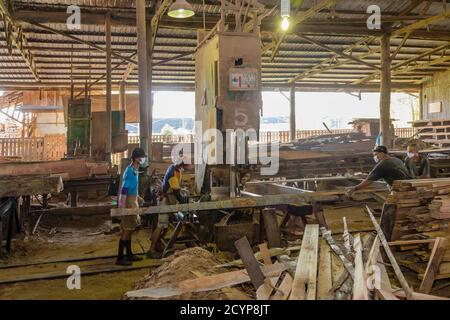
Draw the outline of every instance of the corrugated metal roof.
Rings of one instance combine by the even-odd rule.
[[[373,40],[365,46],[356,47],[349,53],[379,67],[380,56],[377,52],[379,40],[370,36],[365,23],[367,16],[366,10],[369,5],[379,5],[384,19],[392,21],[394,30],[403,24],[396,21],[400,15],[410,15],[403,25],[413,23],[416,16],[423,18],[441,13],[443,9],[442,3],[433,2],[425,12],[426,0],[408,14],[406,10],[411,8],[411,0],[340,0],[331,8],[320,12],[299,25],[298,31],[333,50],[342,51],[365,39]],[[285,37],[274,60],[270,60],[271,50],[262,54],[262,82],[286,81],[299,74],[310,70],[320,64],[326,67],[323,72],[310,75],[300,80],[305,82],[316,81],[325,83],[333,80],[350,82],[366,77],[374,72],[370,67],[338,56],[338,61],[345,62],[331,68],[330,64],[336,61],[336,54],[299,38],[294,32]],[[69,83],[71,72],[78,77],[97,76],[105,74],[105,53],[76,42],[62,35],[58,35],[31,24],[24,24],[24,30],[27,41],[27,46],[32,52],[42,82],[61,80],[60,83]],[[119,54],[127,57],[134,53],[137,48],[136,29],[133,24],[136,0],[15,0],[14,7],[15,11],[54,12],[62,12],[70,5],[79,5],[82,9],[82,14],[94,14],[101,15],[111,10],[113,18],[128,19],[123,25],[112,24],[112,49]],[[163,16],[154,47],[154,63],[185,53],[193,52],[197,44],[197,29],[203,26],[203,12],[205,12],[206,25],[210,27],[216,22],[220,14],[220,6],[218,1],[206,1],[206,5],[202,6],[202,0],[191,0],[197,16],[182,22]],[[400,63],[445,44],[450,44],[450,19],[443,19],[422,30],[417,35],[412,34],[395,58],[393,64]],[[12,56],[7,50],[5,34],[0,32],[0,79],[29,82],[35,80],[17,48],[13,48]],[[154,68],[154,80],[159,82],[194,83],[194,62],[191,54],[175,60],[169,61]],[[69,31],[65,23],[48,20],[45,25],[54,29],[69,33],[77,38],[94,43],[101,47],[105,47],[105,27],[101,24],[83,24],[80,30]],[[449,68],[449,63],[445,62],[428,67],[422,67],[404,74],[395,75],[394,81],[416,83],[433,72]],[[263,42],[267,45],[273,38],[273,34],[277,32],[279,20],[279,13],[278,9],[262,22]],[[128,64],[113,56],[113,66],[123,63],[113,71],[113,81],[120,80]],[[442,51],[423,56],[417,63],[423,63],[449,54],[450,50]],[[266,12],[279,4],[279,0],[261,0]],[[306,11],[316,4],[317,0],[304,0],[300,11]],[[392,53],[402,41],[401,37],[391,39]],[[129,77],[136,82],[137,70]],[[146,1],[149,7],[152,1]]]

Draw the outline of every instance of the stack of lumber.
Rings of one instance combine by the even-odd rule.
[[[403,266],[417,273],[418,280],[423,281],[433,249],[434,238],[439,237],[446,238],[450,238],[450,232],[449,228],[450,218],[450,178],[435,179],[402,180],[394,182],[392,194],[388,198],[388,202],[395,203],[397,207],[396,218],[392,240],[397,243],[396,249],[401,253],[402,257],[398,262]],[[433,276],[437,279],[445,279],[450,278],[450,263],[448,266],[444,258],[441,266],[438,263],[436,267],[437,273]],[[441,245],[444,257],[450,255],[450,246],[448,241]],[[431,288],[429,285],[426,291],[430,292]]]
[[[431,203],[428,207],[430,211],[431,215],[434,219],[450,219],[450,194],[449,196],[437,197],[431,201]]]
[[[412,123],[412,126],[420,132],[417,134],[418,138],[425,142],[433,144],[442,148],[450,146],[450,119],[433,119],[429,120],[419,120]]]
[[[105,176],[109,174],[109,163],[105,162],[94,162],[83,159],[75,159],[71,160],[52,161],[38,162],[26,162],[5,163],[0,166],[0,176],[13,176],[36,175],[56,175],[61,176],[63,180],[84,179],[94,176]]]
[[[396,213],[396,221],[393,236],[393,240],[399,239],[403,236],[418,233],[442,230],[448,229],[448,224],[450,217],[445,217],[445,207],[441,210],[442,204],[446,204],[445,199],[450,198],[450,178],[441,178],[439,179],[429,179],[399,180],[394,182],[392,191],[386,202],[395,204],[397,208]],[[443,210],[443,214],[437,214]]]

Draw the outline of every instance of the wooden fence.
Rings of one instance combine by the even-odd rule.
[[[0,158],[11,160],[24,161],[43,161],[58,160],[64,157],[67,151],[65,134],[55,134],[37,138],[0,138]],[[194,135],[176,135],[170,136],[157,134],[152,136],[152,141],[166,144],[183,143],[192,143],[194,139]],[[281,131],[277,132],[260,132],[260,142],[280,142],[285,143],[290,141],[289,135],[289,131]],[[330,134],[325,130],[298,130],[296,133],[296,139],[301,139]],[[416,133],[416,128],[395,128],[395,136],[402,138],[410,138]],[[128,140],[130,144],[139,144],[139,136],[129,136]],[[350,129],[341,129],[337,130],[332,130],[333,133],[347,133],[353,131]]]
[[[271,132],[260,132],[260,142],[280,142],[285,143],[290,142],[290,131],[273,131]],[[165,135],[153,134],[152,139],[153,142],[168,143],[182,143],[180,142],[192,143],[195,135],[175,135],[171,136]],[[327,130],[296,130],[296,139],[305,139],[317,136],[327,135],[330,134]],[[400,138],[409,138],[413,136],[416,132],[415,128],[395,128],[395,135]],[[333,134],[337,134],[348,133],[354,131],[351,129],[337,129],[335,130],[331,130]],[[137,144],[139,143],[139,136],[129,136],[129,143],[132,144],[132,143]]]
[[[21,161],[43,161],[58,160],[64,157],[66,153],[66,139],[64,134],[58,134],[54,135],[47,135],[43,137],[35,138],[0,138],[0,157],[6,159]]]

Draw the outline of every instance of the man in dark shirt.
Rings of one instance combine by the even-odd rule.
[[[389,156],[386,146],[376,146],[373,150],[374,159],[377,164],[369,174],[369,175],[366,179],[356,186],[349,189],[346,194],[350,196],[357,190],[365,188],[375,181],[382,179],[391,187],[395,180],[402,180],[411,179],[407,169],[402,161],[398,158]]]
[[[418,145],[413,143],[413,144],[408,145],[407,150],[407,156],[404,161],[405,165],[408,170],[409,174],[412,178],[419,179],[425,179],[430,178],[430,166],[428,158],[426,156],[419,154],[419,149]]]

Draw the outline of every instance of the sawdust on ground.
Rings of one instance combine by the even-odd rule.
[[[198,278],[198,276],[206,276],[230,271],[232,270],[214,267],[225,262],[212,253],[200,247],[195,247],[179,251],[169,257],[167,262],[155,269],[142,280],[136,284],[135,289],[140,289],[154,287],[175,286],[180,282],[185,280]],[[224,300],[228,298],[222,290],[213,291],[192,293],[184,293],[181,295],[169,298],[169,299],[184,300]]]

